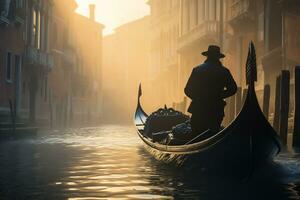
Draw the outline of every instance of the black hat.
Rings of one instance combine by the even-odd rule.
[[[202,53],[203,56],[208,56],[206,57],[211,56],[212,56],[220,58],[224,58],[226,56],[220,52],[220,47],[215,45],[211,45],[209,46],[207,51],[203,52]]]

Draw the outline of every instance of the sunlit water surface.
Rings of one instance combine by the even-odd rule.
[[[0,199],[70,199],[74,200],[87,199],[199,199],[203,200],[226,199],[300,199],[299,193],[300,189],[300,157],[295,153],[282,153],[276,160],[281,173],[270,173],[267,169],[247,180],[232,180],[216,176],[208,176],[203,173],[190,172],[163,165],[156,161],[144,151],[142,143],[137,136],[133,127],[125,126],[110,126],[61,131],[44,132],[33,138],[18,140],[8,140],[0,142]]]

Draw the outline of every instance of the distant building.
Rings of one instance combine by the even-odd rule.
[[[16,109],[16,113],[18,117],[28,114],[27,107],[21,102],[26,101],[26,92],[25,87],[28,86],[28,82],[23,81],[27,70],[24,66],[24,59],[25,50],[24,48],[26,40],[25,36],[26,34],[26,26],[25,22],[26,16],[26,4],[22,1],[16,1],[12,2],[7,0],[2,0],[0,3],[0,58],[0,105],[0,121],[5,122],[3,121],[10,122],[10,106],[9,101],[11,101],[13,105]]]
[[[292,92],[290,110],[295,110],[293,109],[294,103],[294,66],[300,64],[300,40],[299,36],[300,32],[300,2],[296,0],[286,0],[274,1],[268,0],[265,1],[264,14],[264,43],[265,51],[262,60],[263,67],[265,74],[265,83],[271,84],[271,99],[274,100],[275,94],[275,86],[276,78],[281,72],[281,70],[290,70],[291,74],[291,94]],[[274,103],[272,100],[272,104],[274,105]]]
[[[102,70],[102,58],[103,44],[102,33],[104,26],[95,20],[95,5],[90,5],[90,16],[86,17],[75,13],[72,16],[72,20],[69,28],[70,34],[70,47],[76,52],[76,64],[72,71],[71,75],[72,79],[71,84],[72,89],[71,92],[70,123],[75,126],[84,125],[93,125],[98,124],[101,120],[103,112],[103,101]]]
[[[66,127],[70,125],[71,106],[72,90],[72,73],[76,66],[77,65],[75,48],[70,39],[72,32],[70,24],[71,24],[75,10],[78,6],[74,0],[54,0],[53,3],[52,15],[50,27],[51,31],[49,46],[54,59],[53,67],[44,84],[47,84],[47,88],[45,88],[45,96],[44,100],[47,105],[46,108],[48,108],[49,125],[52,127]]]
[[[280,73],[282,69],[288,69],[293,73],[294,66],[300,63],[299,54],[299,27],[300,22],[299,11],[299,1],[295,0],[225,0],[180,0],[178,5],[180,5],[178,10],[177,6],[173,7],[180,15],[174,15],[170,6],[177,5],[177,1],[169,1],[149,0],[148,3],[151,7],[151,31],[152,29],[150,59],[151,77],[154,83],[160,86],[155,88],[160,88],[161,95],[156,95],[164,102],[170,102],[162,95],[173,96],[169,93],[174,90],[174,86],[177,85],[177,89],[178,99],[184,96],[183,91],[184,87],[193,67],[203,62],[205,58],[200,54],[211,44],[215,44],[220,45],[227,57],[222,61],[231,71],[238,85],[242,87],[246,87],[245,78],[245,66],[248,50],[248,45],[250,41],[254,42],[257,50],[258,80],[256,87],[260,100],[262,97],[262,91],[265,84],[271,84],[271,111],[274,107],[275,83],[276,78]],[[169,24],[177,24],[179,25],[179,33],[176,44],[179,58],[172,57],[172,62],[178,62],[179,68],[177,71],[178,76],[172,75],[172,79],[167,79],[162,69],[166,69],[163,61],[170,59],[168,48],[170,46],[167,41],[173,41],[172,33],[177,34],[176,29],[169,33]],[[171,85],[166,85],[160,80],[167,80]],[[292,75],[291,86],[293,89],[293,77]]]
[[[95,6],[90,4],[90,17],[85,17],[74,12],[78,4],[73,0],[67,0],[63,1],[57,0],[53,0],[53,12],[51,24],[52,33],[50,37],[50,46],[54,61],[54,65],[48,80],[49,89],[48,108],[49,122],[52,127],[60,127],[79,126],[94,125],[100,122],[102,113],[102,35],[103,25],[95,21]]]
[[[291,74],[291,86],[293,90],[293,81],[294,66],[300,64],[300,58],[299,54],[300,50],[299,45],[299,39],[300,29],[298,28],[300,24],[300,16],[299,12],[300,8],[300,3],[296,0],[283,0],[277,1],[269,0],[265,1],[261,0],[233,0],[227,1],[226,8],[227,23],[231,29],[227,29],[230,41],[225,42],[229,46],[228,51],[233,55],[234,59],[233,63],[237,72],[236,78],[240,85],[245,86],[245,66],[247,55],[247,49],[249,41],[254,41],[257,52],[258,74],[258,82],[256,86],[257,91],[262,91],[265,84],[270,84],[271,88],[271,112],[274,112],[274,105],[276,81],[276,77],[280,74],[282,69],[290,70]],[[292,94],[291,99],[291,110],[293,110],[293,91],[291,89]],[[258,92],[259,97],[262,98],[262,93]]]
[[[149,28],[149,17],[147,16],[142,18],[125,24],[115,29],[115,33],[104,37],[104,61],[103,72],[106,76],[103,76],[104,90],[104,111],[107,122],[120,122],[129,121],[131,116],[134,111],[136,105],[137,91],[140,82],[145,89],[145,94],[152,94],[145,88],[151,88],[147,81],[148,77],[149,63],[150,38],[151,32]]]
[[[13,1],[5,0],[0,3],[1,16],[0,17],[1,28],[0,33],[2,54],[4,62],[1,68],[2,74],[1,95],[1,111],[7,116],[9,109],[8,101],[11,100],[15,108],[18,119],[29,121],[34,124],[37,118],[42,119],[47,119],[47,110],[44,108],[43,101],[45,93],[45,80],[53,65],[53,59],[49,52],[48,43],[48,27],[51,4],[51,1],[39,1],[27,0],[28,1],[17,0]]]
[[[255,43],[256,49],[258,69],[258,83],[256,89],[262,90],[264,85],[262,68],[261,59],[260,59],[264,51],[263,37],[264,25],[264,17],[263,12],[264,8],[264,4],[262,0],[241,0],[237,1],[229,0],[225,5],[226,21],[229,27],[227,31],[228,37],[226,43],[228,44],[227,47],[228,52],[232,55],[233,59],[232,63],[235,69],[237,83],[244,88],[246,86],[245,75],[245,65],[247,57],[248,51],[248,46],[250,41],[253,41]]]
[[[180,0],[168,0],[164,1],[156,0],[148,0],[148,3],[151,9],[150,22],[150,43],[151,41],[149,70],[150,82],[152,91],[148,91],[156,98],[152,98],[154,102],[153,102],[157,107],[161,107],[165,104],[172,106],[173,102],[180,100],[179,93],[179,81],[181,74],[179,68],[179,56],[177,52],[179,32],[180,8]]]
[[[32,124],[41,126],[64,127],[72,125],[83,126],[93,123],[99,123],[102,113],[102,33],[103,25],[95,21],[95,5],[90,5],[90,17],[84,17],[74,12],[77,6],[75,0],[2,0],[0,4],[0,57],[4,62],[0,62],[0,118],[7,121],[11,120],[9,101],[11,101],[19,120],[28,121]]]
[[[27,72],[23,79],[24,91],[24,100],[28,99],[28,102],[24,101],[24,105],[25,109],[29,107],[29,119],[31,123],[48,124],[48,112],[47,93],[48,89],[47,78],[53,67],[53,57],[51,54],[49,46],[49,26],[51,14],[52,1],[41,1],[29,0],[26,1],[27,11],[26,26],[27,26],[25,55],[24,58],[24,65],[23,69]]]
[[[228,64],[228,66],[233,73],[234,76],[236,77],[235,69],[231,65],[231,57],[226,48],[225,41],[227,37],[226,31],[228,27],[226,26],[225,22],[225,8],[223,3],[222,5],[223,0],[181,0],[180,8],[181,12],[179,24],[180,22],[180,35],[178,39],[178,51],[180,55],[180,85],[181,95],[184,95],[183,90],[188,78],[190,75],[193,67],[195,67],[200,64],[205,60],[205,57],[201,55],[201,52],[206,51],[209,45],[213,44],[215,45],[219,45],[224,53],[226,54],[226,62],[223,64]]]

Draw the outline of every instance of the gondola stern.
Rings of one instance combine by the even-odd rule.
[[[256,93],[255,88],[255,83],[257,80],[257,73],[256,54],[254,45],[252,41],[249,44],[249,48],[246,66],[246,77],[248,88],[247,95],[244,103],[240,112],[237,116],[233,123],[229,125],[228,130],[229,127],[234,128],[236,126],[240,127],[241,126],[245,126],[249,121],[256,122],[256,126],[262,128],[266,134],[270,136],[269,137],[273,143],[277,148],[277,155],[281,150],[282,145],[279,138],[277,133],[274,128],[273,128],[264,114],[259,104]],[[253,134],[257,134],[256,131],[249,131]]]

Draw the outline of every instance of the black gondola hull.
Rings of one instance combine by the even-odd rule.
[[[181,167],[201,169],[207,169],[242,170],[251,170],[251,168],[256,168],[267,163],[272,161],[274,157],[279,151],[279,147],[276,141],[270,140],[270,138],[263,135],[264,134],[257,133],[250,136],[247,132],[242,132],[226,136],[221,141],[202,147],[195,151],[185,152],[169,152],[167,145],[165,151],[159,150],[146,142],[145,147],[149,153],[153,155],[156,159],[166,163]],[[142,136],[141,134],[142,139],[146,139]]]
[[[204,169],[215,169],[234,170],[251,170],[272,161],[275,155],[277,155],[281,146],[276,133],[265,118],[260,109],[255,95],[252,94],[250,89],[242,110],[235,120],[224,130],[209,138],[203,141],[193,144],[177,146],[169,146],[156,143],[151,141],[151,139],[143,135],[143,126],[138,127],[139,119],[147,119],[147,115],[143,110],[139,102],[136,112],[136,122],[138,134],[145,144],[146,149],[158,160],[178,166],[191,168]]]

